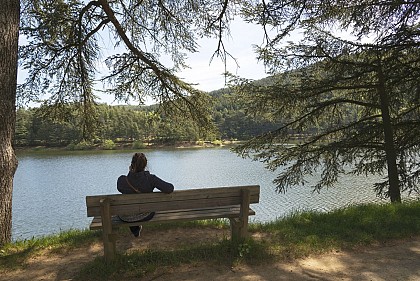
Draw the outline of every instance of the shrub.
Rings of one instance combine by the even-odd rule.
[[[132,148],[135,149],[140,149],[145,148],[145,144],[141,141],[134,141],[132,144]]]
[[[222,145],[222,141],[220,140],[216,140],[212,141],[213,146],[214,145],[221,146]]]
[[[102,148],[103,146],[103,149],[107,150],[111,150],[115,149],[116,145],[114,142],[115,141],[109,140],[105,140],[103,143]]]
[[[90,142],[83,140],[82,141],[78,143],[74,146],[74,150],[88,150],[93,148],[93,144]]]
[[[69,150],[75,150],[75,148],[76,144],[73,142],[72,142],[66,146],[66,149]]]

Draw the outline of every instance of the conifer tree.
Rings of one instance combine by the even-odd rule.
[[[265,114],[270,113],[273,119],[286,118],[286,123],[266,134],[261,135],[238,148],[237,152],[245,156],[253,154],[256,159],[266,162],[271,170],[282,168],[275,182],[279,191],[284,191],[288,188],[305,182],[305,176],[315,173],[321,173],[320,180],[312,187],[316,190],[334,185],[340,174],[351,173],[358,175],[373,174],[385,175],[385,179],[375,184],[377,194],[389,197],[392,202],[401,202],[401,191],[418,192],[420,169],[419,159],[420,137],[420,36],[420,2],[382,1],[281,1],[277,1],[250,7],[247,13],[249,19],[261,24],[266,31],[276,27],[278,31],[272,38],[267,31],[267,44],[259,49],[259,56],[274,75],[269,83],[261,85],[245,80],[240,80],[237,89],[247,104],[248,112]],[[286,44],[283,39],[295,29],[304,33],[299,42]],[[304,142],[291,146],[284,145],[290,142],[290,134],[305,134]],[[259,14],[250,12],[260,10]]]

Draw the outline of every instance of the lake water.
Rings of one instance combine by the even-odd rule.
[[[85,196],[90,195],[118,193],[116,189],[116,179],[121,175],[127,173],[133,152],[103,151],[105,152],[74,152],[18,154],[19,166],[14,179],[13,208],[13,227],[12,232],[13,240],[20,240],[59,232],[63,230],[87,228],[91,219],[86,216]],[[262,163],[240,158],[235,154],[224,148],[213,149],[144,150],[149,162],[149,171],[174,184],[176,189],[260,184],[261,188],[260,203],[253,206],[256,214],[250,221],[267,222],[299,210],[314,210],[325,211],[354,204],[370,202],[389,202],[376,197],[372,187],[375,178],[348,176],[342,178],[336,188],[325,189],[319,193],[313,193],[309,185],[290,189],[284,194],[275,193],[275,186],[272,182],[276,174],[265,169]]]

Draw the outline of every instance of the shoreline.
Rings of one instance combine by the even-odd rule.
[[[136,151],[146,149],[190,149],[213,148],[228,147],[232,147],[239,144],[245,141],[222,141],[218,142],[204,141],[200,142],[196,141],[184,141],[182,142],[178,142],[174,144],[144,144],[144,146],[136,147],[133,146],[133,142],[125,143],[120,143],[116,144],[114,148],[105,148],[98,144],[93,145],[82,149],[71,149],[67,146],[56,147],[44,146],[36,146],[14,147],[15,152],[42,152],[71,151],[77,152],[100,151]]]

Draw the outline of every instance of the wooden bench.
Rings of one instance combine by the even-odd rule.
[[[249,215],[255,215],[255,212],[250,208],[250,204],[259,202],[260,187],[257,185],[241,186],[210,188],[206,188],[183,190],[177,190],[169,194],[159,192],[138,194],[119,194],[86,196],[87,214],[88,217],[93,217],[90,227],[91,230],[102,229],[105,259],[109,261],[114,258],[116,251],[116,229],[121,227],[178,221],[202,220],[220,218],[229,218],[231,227],[231,239],[245,239],[247,235]],[[137,222],[129,223],[121,221],[117,215],[124,215],[155,211],[156,213],[152,220],[145,222]]]

